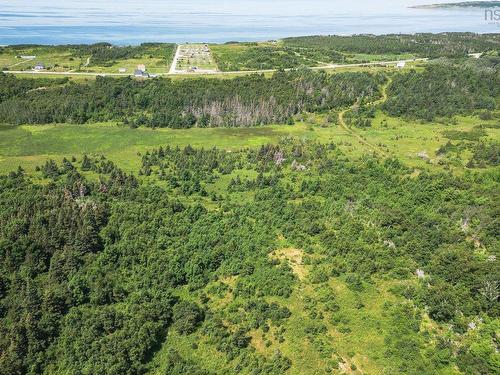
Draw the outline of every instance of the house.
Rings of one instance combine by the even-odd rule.
[[[396,66],[398,69],[402,69],[405,68],[406,64],[406,62],[404,61],[399,61]]]
[[[134,73],[135,78],[136,77],[145,78],[149,78],[150,75],[146,72],[142,70],[138,69],[136,69]]]
[[[125,68],[120,68],[118,69],[119,73],[124,73],[128,70]]]
[[[45,68],[45,66],[43,64],[39,63],[37,63],[34,67],[33,69],[36,71],[44,70]]]
[[[147,71],[146,70],[146,66],[144,64],[140,64],[138,65],[137,66],[137,70],[139,70],[143,72]]]
[[[31,60],[36,58],[36,56],[32,55],[20,55],[22,56],[18,56],[22,59],[26,59]]]

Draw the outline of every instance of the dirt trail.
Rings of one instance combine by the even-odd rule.
[[[351,128],[346,125],[344,118],[345,114],[350,111],[355,107],[353,106],[340,112],[338,116],[339,123],[340,127],[350,134],[354,136],[359,142],[366,146],[371,150],[383,156],[387,156],[387,153],[378,147],[372,144],[367,141],[357,132]],[[387,89],[393,80],[388,76],[388,81],[382,88],[382,97],[379,99],[367,104],[369,106],[374,106],[379,104],[383,104],[387,99]]]
[[[8,67],[9,69],[16,66],[21,65],[25,63],[30,62],[36,59],[36,57],[32,57],[34,58],[24,59],[21,61],[16,63],[9,66]]]

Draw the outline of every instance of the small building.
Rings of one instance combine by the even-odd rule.
[[[128,70],[125,68],[120,68],[118,69],[119,73],[124,73]]]
[[[398,69],[402,69],[405,68],[406,64],[406,62],[404,61],[399,61],[396,66]]]
[[[26,59],[31,60],[36,58],[36,56],[32,55],[20,55],[22,56],[18,56],[22,59]]]
[[[146,70],[146,66],[144,64],[140,64],[138,65],[137,66],[137,70],[139,70],[143,72],[147,71]]]
[[[45,66],[43,64],[39,63],[37,63],[34,67],[33,69],[36,71],[44,70],[45,68]]]
[[[146,72],[142,70],[138,69],[136,69],[134,73],[134,76],[140,78],[149,78],[149,74]]]

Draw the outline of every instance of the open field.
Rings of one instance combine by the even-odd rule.
[[[126,59],[114,62],[111,66],[101,67],[93,67],[83,68],[79,71],[85,72],[108,73],[118,73],[120,69],[124,68],[127,71],[124,73],[132,74],[139,64],[143,64],[146,66],[147,72],[152,73],[165,73],[169,71],[170,65],[170,61],[164,59],[152,57],[142,57],[144,58]]]
[[[346,60],[344,60],[348,63],[370,62],[383,61],[407,60],[416,58],[416,56],[411,54],[365,54],[358,53],[354,54],[345,54]]]
[[[31,72],[35,64],[43,64],[44,68],[41,72],[60,72],[119,73],[119,68],[125,68],[127,74],[133,74],[138,64],[144,64],[150,73],[165,73],[169,70],[173,55],[175,44],[151,44],[137,47],[91,46],[44,46],[22,47],[13,46],[0,49],[0,68],[3,70]],[[31,57],[24,59],[20,56]]]
[[[59,72],[76,70],[85,64],[85,58],[81,58],[73,55],[72,51],[61,48],[36,47],[38,48],[23,49],[22,51],[9,49],[2,51],[0,49],[0,68],[3,70],[7,69],[12,70],[31,70],[33,66],[39,63],[44,64],[46,68],[51,71],[55,71]],[[26,56],[37,56],[34,58],[24,59],[20,57],[21,55]]]
[[[65,157],[87,153],[106,154],[109,159],[116,161],[119,166],[129,171],[136,171],[140,163],[139,153],[160,146],[171,145],[203,147],[217,147],[229,150],[235,150],[247,147],[255,147],[268,143],[277,142],[280,138],[289,136],[335,143],[349,156],[359,157],[366,153],[371,153],[371,149],[362,143],[350,133],[337,126],[327,123],[325,117],[311,115],[295,125],[275,125],[249,128],[171,129],[158,129],[154,130],[146,128],[132,129],[128,127],[114,124],[70,125],[39,125],[14,127],[5,125],[0,127],[0,172],[14,170],[19,165],[31,171],[50,157],[59,160]],[[490,125],[495,124],[496,120],[484,121],[474,117],[460,117],[457,125],[410,122],[400,119],[388,117],[379,113],[373,122],[373,126],[366,130],[355,129],[357,133],[369,143],[383,149],[388,156],[394,156],[412,166],[420,168],[438,168],[436,150],[447,142],[447,138],[441,133],[446,130],[470,131],[474,126],[482,124]],[[500,140],[500,129],[487,128],[488,138]],[[430,164],[416,155],[424,151],[435,164]]]

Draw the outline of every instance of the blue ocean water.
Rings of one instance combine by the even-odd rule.
[[[485,20],[484,9],[414,9],[409,6],[447,1],[433,0],[394,0],[388,1],[354,0],[349,2],[337,0],[147,0],[138,1],[124,0],[119,1],[75,0],[0,0],[0,45],[27,43],[54,44],[87,43],[106,41],[118,44],[136,44],[147,41],[181,42],[215,42],[259,40],[267,40],[290,36],[325,34],[349,34],[370,33],[377,34],[456,31],[489,32],[500,32],[500,25]]]

